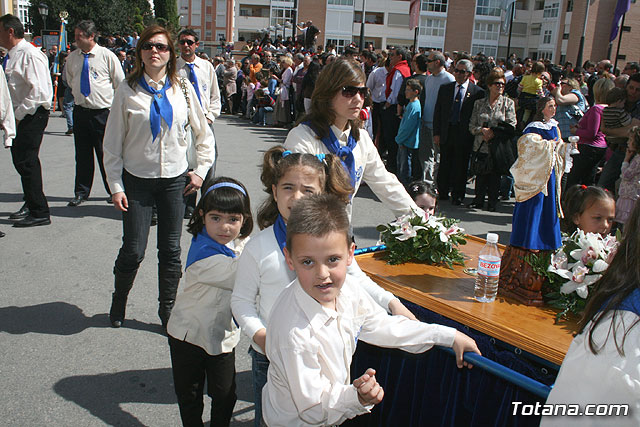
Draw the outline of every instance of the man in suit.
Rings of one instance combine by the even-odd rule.
[[[475,101],[486,95],[482,89],[469,80],[473,70],[473,64],[468,60],[464,59],[457,62],[454,69],[455,81],[441,86],[439,90],[434,112],[433,127],[434,144],[440,145],[440,165],[437,180],[437,184],[440,200],[447,200],[451,191],[452,204],[461,205],[465,196],[468,164],[473,142],[473,137],[469,130],[469,123]]]

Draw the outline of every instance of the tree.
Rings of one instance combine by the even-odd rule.
[[[178,10],[177,5],[177,0],[154,0],[154,6],[156,19],[160,25],[165,26],[169,31],[176,32],[180,29],[179,20]]]
[[[70,39],[74,39],[72,31],[76,23],[86,19],[94,21],[100,34],[113,34],[133,31],[136,23],[144,24],[153,18],[148,0],[46,0],[49,10],[46,29],[58,29],[60,25],[59,12],[64,10],[69,13],[68,21],[70,33]],[[30,31],[35,35],[40,35],[44,23],[38,11],[38,6],[42,0],[30,0],[29,13],[31,24]],[[143,18],[140,23],[138,17]]]

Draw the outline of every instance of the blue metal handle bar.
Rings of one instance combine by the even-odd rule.
[[[471,352],[466,352],[463,360],[490,373],[519,387],[528,391],[546,400],[552,388],[517,372],[498,363],[484,357]],[[451,348],[437,346],[437,348],[446,352],[455,357],[455,351]]]
[[[386,249],[386,245],[381,245],[377,246],[374,246],[357,249],[354,251],[354,255],[359,255],[374,252],[381,251]]]

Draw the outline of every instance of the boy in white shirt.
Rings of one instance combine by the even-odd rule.
[[[349,378],[349,369],[358,338],[381,347],[398,348],[414,353],[424,352],[434,345],[453,347],[459,368],[467,364],[462,360],[464,351],[480,352],[472,339],[452,328],[418,322],[399,316],[390,316],[380,307],[345,274],[353,259],[354,247],[349,231],[349,222],[344,204],[332,195],[324,194],[305,197],[295,203],[288,221],[285,257],[289,268],[296,272],[297,278],[281,294],[273,308],[267,328],[266,353],[270,362],[267,383],[263,390],[262,400],[264,421],[269,426],[337,425],[360,414],[366,413],[382,400],[384,393],[375,378],[375,371],[370,369],[352,383]]]

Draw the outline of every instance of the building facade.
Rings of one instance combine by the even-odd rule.
[[[210,51],[212,46],[219,45],[221,41],[225,41],[229,42],[233,41],[234,13],[234,0],[177,0],[178,4],[179,22],[182,27],[188,27],[194,29],[199,35],[202,45],[205,50]]]

